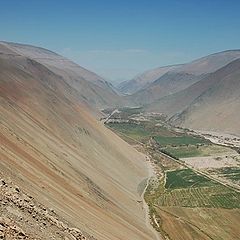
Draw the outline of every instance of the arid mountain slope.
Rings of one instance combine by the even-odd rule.
[[[25,192],[42,204],[54,210],[59,217],[70,226],[79,229],[98,240],[137,239],[154,239],[153,233],[146,228],[145,219],[140,196],[139,184],[149,176],[144,160],[145,157],[134,150],[127,144],[93,118],[89,113],[88,104],[83,101],[84,97],[79,97],[79,91],[61,76],[37,61],[14,53],[5,46],[0,45],[1,52],[0,59],[0,177],[9,178]],[[10,208],[5,208],[20,226],[24,227],[23,221],[34,223],[31,228],[41,229],[41,234],[36,230],[34,239],[54,239],[42,234],[47,230],[47,226],[43,225],[39,228],[39,224],[32,213],[27,219],[17,217],[22,213],[21,206],[17,212],[10,204]],[[39,207],[35,212],[45,211],[43,207]],[[13,193],[12,205],[17,200]],[[60,238],[61,233],[56,239],[74,239],[72,238]],[[63,225],[59,223],[60,228],[64,229]],[[33,206],[29,199],[27,198],[28,203]],[[11,195],[2,195],[6,197]],[[6,224],[6,228],[10,227]]]
[[[132,95],[128,97],[130,102],[134,102],[136,106],[137,105],[142,105],[151,103],[161,98],[180,91],[203,79],[206,75],[216,71],[234,60],[240,58],[240,50],[234,50],[230,51],[226,51],[214,54],[201,58],[189,63],[181,65],[175,66],[175,68],[168,71],[159,78],[142,89]]]
[[[209,55],[193,61],[187,64],[184,64],[181,69],[181,70],[178,71],[187,72],[191,74],[198,75],[209,73],[212,73],[223,67],[233,61],[240,58],[240,50],[228,50],[226,51],[220,52]]]
[[[196,83],[184,90],[161,99],[152,104],[147,107],[148,111],[154,111],[163,112],[170,117],[173,124],[184,126],[196,129],[222,131],[231,133],[240,134],[239,122],[240,116],[239,112],[240,102],[240,59],[237,59],[226,66],[207,76],[200,81]]]
[[[222,75],[218,76],[219,72],[215,74],[218,79],[216,83],[210,87],[200,95],[178,116],[174,119],[171,120],[176,124],[189,127],[195,129],[216,131],[220,131],[228,133],[240,135],[240,124],[239,126],[240,114],[240,60],[238,59],[228,65],[220,70],[221,74]]]
[[[118,96],[109,83],[99,76],[94,73],[87,70],[78,65],[64,57],[61,56],[49,50],[33,46],[21,44],[4,42],[0,42],[0,44],[11,51],[12,54],[21,55],[40,63],[56,74],[60,76],[74,89],[80,93],[77,94],[86,100],[90,105],[99,108],[109,107],[121,104],[123,100],[120,96]],[[0,50],[1,53],[1,47]]]
[[[163,97],[167,96],[182,90],[196,82],[202,79],[203,76],[196,76],[192,74],[182,72],[178,73],[174,72],[168,72],[161,77],[146,88],[128,97],[128,101],[131,102],[135,103],[135,105],[143,105],[147,104],[152,103]]]
[[[161,67],[147,71],[137,76],[131,80],[125,81],[121,83],[117,86],[118,91],[124,94],[132,94],[142,89],[144,89],[150,84],[171,70],[178,68],[181,65],[172,65],[174,66],[169,66]]]

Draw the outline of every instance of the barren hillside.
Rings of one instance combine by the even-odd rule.
[[[213,76],[218,80],[205,91],[198,95],[190,105],[178,116],[174,119],[171,120],[176,124],[189,127],[195,129],[216,131],[220,131],[228,133],[240,135],[239,121],[240,117],[239,108],[240,110],[240,60],[238,59],[228,65],[217,72]],[[207,79],[206,82],[211,80]],[[204,85],[204,82],[201,84]]]
[[[172,118],[170,122],[183,126],[190,127],[196,129],[208,130],[223,131],[231,133],[240,134],[239,129],[239,125],[238,123],[240,118],[239,114],[240,94],[240,60],[238,59],[206,77],[184,90],[161,99],[152,104],[147,107],[148,111],[156,111],[163,112]]]
[[[230,51],[226,51],[210,55],[185,64],[181,65],[172,66],[172,68],[158,68],[162,70],[162,75],[152,81],[150,81],[132,95],[127,97],[131,103],[133,103],[136,105],[142,105],[152,103],[157,100],[164,97],[178,92],[187,88],[193,84],[205,78],[208,74],[212,73],[225,66],[234,60],[240,58],[240,50],[232,50]],[[149,79],[146,77],[143,76],[150,76],[155,72],[154,70],[142,75],[142,79]],[[133,80],[128,83],[129,86],[135,82],[135,80]],[[132,85],[130,88],[132,89]]]
[[[172,65],[174,66],[169,66],[161,67],[147,71],[143,73],[138,75],[134,78],[128,81],[125,81],[119,84],[118,87],[117,87],[120,92],[126,94],[132,94],[140,90],[145,89],[148,85],[152,83],[159,78],[169,71],[177,68],[181,66],[179,65]]]
[[[15,232],[17,236],[29,236],[25,239],[84,239],[85,235],[87,239],[113,240],[120,239],[154,239],[154,235],[146,226],[145,218],[138,187],[141,182],[148,177],[148,171],[144,161],[145,157],[140,154],[97,121],[89,113],[89,101],[85,101],[85,96],[79,96],[79,90],[65,79],[53,66],[17,53],[4,44],[0,46],[0,140],[1,144],[0,153],[0,176],[2,180],[0,186],[1,212],[1,227],[4,231]],[[89,87],[85,80],[80,80],[85,84]],[[84,236],[80,235],[79,231],[84,232]]]
[[[119,105],[124,102],[121,97],[115,92],[109,83],[102,78],[96,74],[80,66],[64,57],[46,49],[28,45],[13,43],[4,42],[0,42],[0,45],[6,49],[8,49],[12,54],[24,56],[37,62],[43,65],[57,75],[63,78],[71,87],[77,91],[79,96],[85,100],[90,105],[95,107],[100,108],[115,106]]]

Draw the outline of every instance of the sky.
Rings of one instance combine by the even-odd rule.
[[[84,67],[93,71],[110,81],[119,82],[130,79],[146,70],[162,66],[183,63],[212,53],[230,49],[240,49],[240,43],[240,0],[234,0],[114,0],[13,0],[0,0],[0,40],[29,44],[44,47],[67,57]]]

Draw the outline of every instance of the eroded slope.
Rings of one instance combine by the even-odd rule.
[[[128,145],[94,119],[90,114],[86,103],[79,97],[78,92],[61,77],[38,62],[20,55],[12,55],[6,50],[7,54],[0,54],[0,139],[1,143],[0,154],[0,165],[1,175],[10,179],[22,189],[42,204],[52,209],[71,226],[79,229],[98,239],[153,239],[152,233],[146,228],[144,214],[137,189],[139,183],[148,176],[143,156],[136,152]]]

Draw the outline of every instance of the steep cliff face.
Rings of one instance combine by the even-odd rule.
[[[141,203],[138,202],[141,194],[137,191],[139,183],[148,177],[143,155],[138,153],[114,134],[107,129],[90,114],[90,108],[95,109],[84,96],[79,95],[79,90],[54,68],[36,59],[18,54],[7,46],[0,44],[0,140],[1,144],[0,153],[0,171],[1,177],[9,179],[21,189],[47,208],[52,208],[59,218],[69,226],[74,227],[97,239],[154,239],[151,231],[146,228],[145,218]],[[33,228],[39,225],[30,213],[29,221],[34,223]],[[12,211],[11,217],[17,219],[17,212]],[[41,235],[41,239],[50,239],[46,236]],[[22,220],[18,219],[20,226]]]

